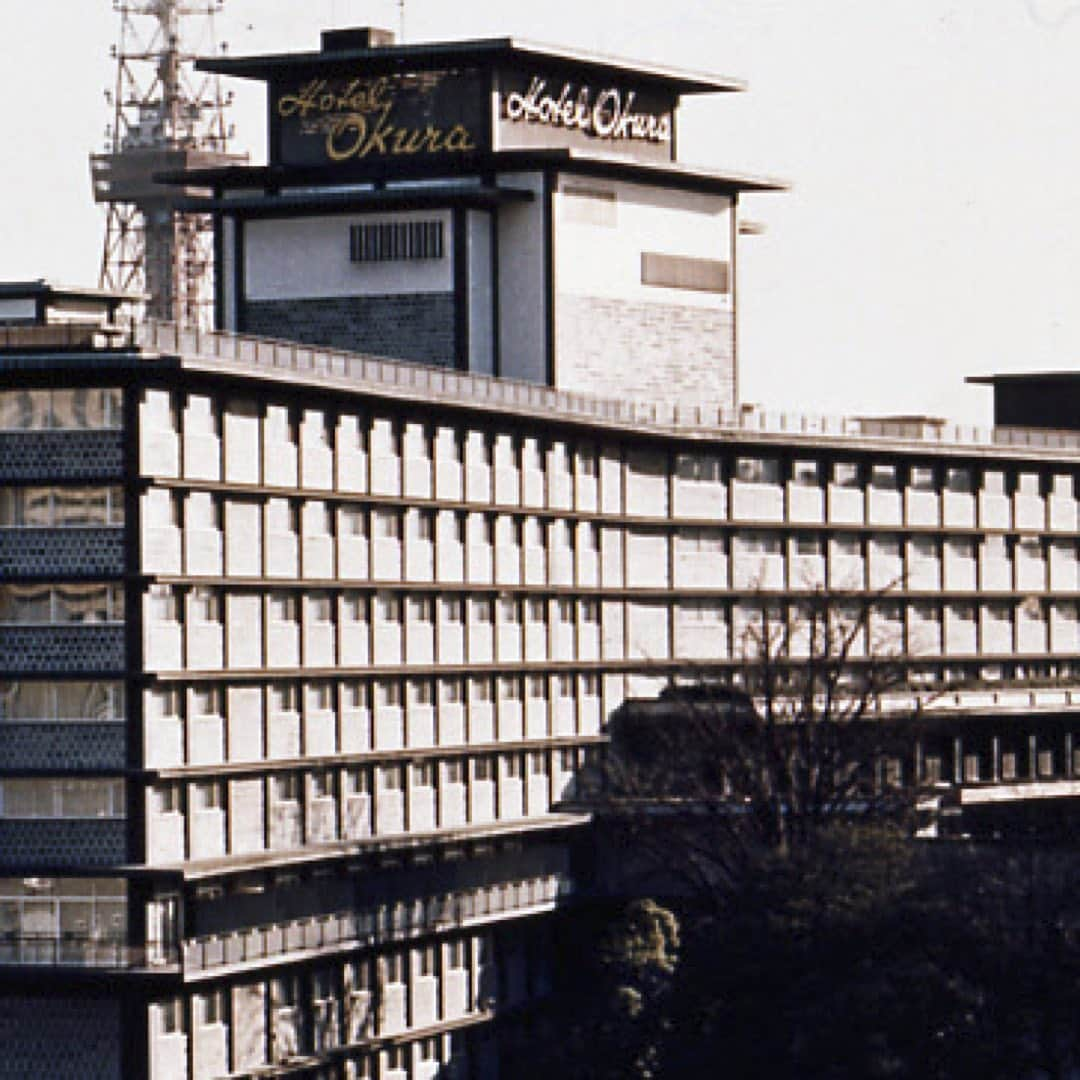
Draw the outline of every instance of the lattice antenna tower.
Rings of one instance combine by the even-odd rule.
[[[104,93],[113,110],[104,153],[90,156],[94,201],[107,205],[107,223],[99,283],[103,288],[145,293],[150,317],[208,326],[213,316],[213,230],[210,215],[183,210],[184,201],[201,192],[198,188],[156,183],[154,175],[241,163],[247,156],[228,154],[227,145],[232,133],[225,116],[232,97],[223,95],[218,77],[195,72],[193,60],[227,50],[215,33],[215,16],[221,12],[225,0],[194,2],[178,0],[112,0],[120,21],[119,43],[110,50],[117,64],[115,86]]]

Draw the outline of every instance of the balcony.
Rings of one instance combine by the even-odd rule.
[[[552,910],[572,892],[569,877],[561,873],[511,883],[411,901],[372,905],[355,910],[251,927],[223,934],[214,934],[185,941],[182,947],[182,964],[185,977],[216,974],[223,968],[278,963],[287,958],[301,959],[318,953],[384,945],[425,935]]]
[[[0,967],[15,966],[54,967],[107,970],[167,970],[176,966],[178,959],[177,950],[156,946],[133,946],[119,940],[91,939],[83,937],[40,934],[16,934],[0,933]]]

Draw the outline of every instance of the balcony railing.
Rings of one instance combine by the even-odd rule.
[[[118,940],[100,939],[42,934],[13,934],[0,932],[0,966],[41,966],[107,969],[139,969],[163,967],[176,963],[178,958],[175,951],[161,947],[133,946]]]
[[[551,907],[571,893],[569,877],[559,874],[458,894],[373,907],[260,926],[187,940],[181,948],[185,975],[278,958],[298,953],[333,948],[353,948],[364,945],[373,946],[408,940],[415,937]]]
[[[843,437],[873,442],[911,442],[941,446],[971,446],[1080,455],[1080,433],[1018,428],[985,428],[929,418],[888,418],[842,417],[711,405],[613,399],[534,384],[284,341],[190,328],[149,320],[134,327],[134,343],[148,350],[176,354],[217,369],[243,367],[260,373],[273,372],[386,392],[391,396],[489,407],[549,417],[553,414],[581,420],[668,432],[689,430],[729,434]]]

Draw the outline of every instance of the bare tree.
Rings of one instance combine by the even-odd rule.
[[[912,721],[926,699],[909,685],[907,659],[887,592],[869,595],[816,590],[778,610],[774,599],[761,596],[742,607],[745,625],[737,628],[735,655],[728,663],[688,667],[654,702],[630,701],[614,714],[609,725],[611,744],[593,806],[610,845],[624,865],[677,882],[676,888],[718,904],[763,851],[787,852],[806,842],[824,826],[846,820],[906,822],[915,809]]]

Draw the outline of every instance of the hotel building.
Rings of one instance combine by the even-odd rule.
[[[178,1079],[281,1076],[391,1080],[511,1076],[534,1010],[551,990],[560,909],[575,901],[569,849],[589,817],[572,809],[576,778],[602,748],[604,719],[627,698],[648,697],[690,666],[729,663],[763,599],[794,619],[808,589],[876,595],[872,629],[907,656],[914,686],[936,691],[912,760],[922,784],[949,786],[973,830],[1007,830],[1019,805],[1070,809],[1080,789],[1080,744],[1075,746],[1080,436],[1038,429],[1039,413],[1013,384],[998,379],[999,415],[1014,400],[1030,427],[979,432],[920,418],[840,421],[739,409],[736,382],[736,252],[740,195],[777,188],[771,181],[681,165],[674,155],[680,95],[739,90],[739,83],[502,40],[397,46],[375,31],[328,31],[318,53],[207,62],[207,69],[268,83],[269,164],[183,176],[209,192],[197,205],[217,220],[217,331],[123,320],[127,297],[23,282],[0,291],[0,1076]]]

